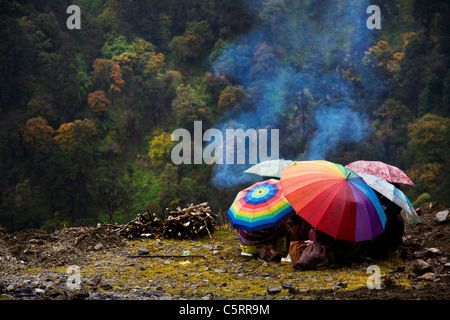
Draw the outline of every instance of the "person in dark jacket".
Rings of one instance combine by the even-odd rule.
[[[376,258],[387,257],[399,247],[403,243],[404,223],[401,217],[401,207],[394,203],[384,196],[376,192],[387,218],[385,225],[384,231],[371,242],[367,242],[365,248],[369,256]],[[395,188],[400,188],[399,184],[394,184]]]

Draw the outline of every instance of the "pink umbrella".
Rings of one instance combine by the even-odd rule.
[[[392,183],[400,183],[405,184],[414,185],[408,176],[400,169],[394,166],[378,161],[370,161],[358,160],[345,166],[350,169],[356,173],[369,174],[376,176]]]

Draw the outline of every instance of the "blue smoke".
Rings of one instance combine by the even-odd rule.
[[[315,103],[311,104],[310,116],[315,120],[316,130],[307,144],[307,150],[280,150],[280,157],[286,156],[294,160],[325,159],[328,153],[341,143],[361,141],[365,139],[371,127],[365,120],[364,112],[372,108],[376,96],[383,85],[361,61],[366,50],[373,44],[372,39],[374,31],[366,27],[368,1],[333,0],[311,1],[277,0],[267,1],[255,0],[250,3],[258,9],[260,21],[255,28],[248,33],[241,35],[226,46],[213,64],[212,71],[217,74],[227,75],[237,83],[243,86],[250,96],[247,100],[248,108],[229,118],[229,113],[223,122],[214,126],[219,129],[240,127],[245,128],[281,128],[284,124],[279,122],[288,105],[292,104],[292,96],[306,89],[310,92]],[[255,181],[255,176],[242,172],[250,166],[224,164],[216,165],[212,182],[218,187],[228,187]],[[286,138],[280,135],[280,139]]]
[[[329,107],[323,105],[319,106],[316,112],[315,119],[318,129],[316,133],[309,143],[306,154],[304,155],[303,160],[321,160],[326,157],[327,151],[343,142],[356,142],[361,141],[370,133],[371,129],[370,125],[364,120],[361,114],[353,111],[346,105],[342,103],[337,104],[337,105]]]

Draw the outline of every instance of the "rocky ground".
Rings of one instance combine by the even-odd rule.
[[[305,271],[293,269],[291,265],[278,262],[268,262],[240,255],[236,231],[228,226],[217,226],[211,237],[189,240],[163,239],[126,239],[118,235],[117,231],[103,227],[84,227],[63,229],[51,234],[37,230],[24,230],[10,235],[0,228],[0,300],[179,300],[183,299],[204,300],[243,299],[317,300],[448,300],[450,296],[448,288],[450,280],[450,235],[448,210],[436,203],[426,203],[418,211],[423,224],[414,226],[406,226],[403,245],[389,257],[383,260],[375,261],[363,256],[344,265],[323,270]],[[381,273],[381,289],[368,289],[367,281],[371,273],[367,273],[367,268],[372,265],[379,265]]]

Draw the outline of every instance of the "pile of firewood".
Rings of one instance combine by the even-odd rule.
[[[117,226],[109,225],[102,226],[119,230],[119,235],[129,238],[147,237],[148,238],[165,238],[188,239],[200,238],[207,235],[211,236],[216,224],[215,219],[219,216],[211,212],[207,202],[196,205],[192,204],[186,208],[177,207],[174,211],[166,210],[167,218],[164,220],[157,218],[156,214],[149,211],[143,214],[139,213],[136,218],[124,225]]]
[[[125,225],[120,227],[120,235],[129,238],[136,238],[141,237],[156,238],[160,237],[161,230],[163,223],[163,221],[156,217],[156,214],[151,212],[149,210],[145,213],[139,213],[136,218],[132,220]]]
[[[196,238],[200,238],[208,234],[211,239],[211,232],[213,232],[215,227],[215,219],[219,216],[212,213],[207,202],[196,205],[192,204],[186,208],[177,207],[175,211],[167,211],[168,217],[164,222],[162,228],[164,236],[168,238],[189,239]]]

